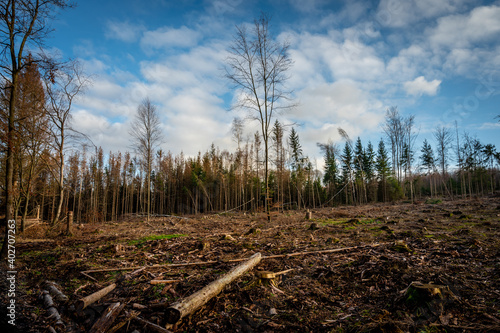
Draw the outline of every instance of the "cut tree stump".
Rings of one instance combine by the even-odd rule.
[[[67,216],[66,234],[66,236],[71,236],[74,234],[72,234],[73,216],[73,211],[68,211]]]
[[[103,314],[94,324],[89,331],[89,333],[103,333],[107,331],[111,326],[125,306],[126,305],[119,302],[113,303],[105,310]]]
[[[76,307],[77,311],[80,311],[84,309],[91,304],[99,300],[116,288],[116,284],[114,283],[96,292],[77,301]]]
[[[285,294],[282,290],[278,289],[279,279],[280,276],[294,270],[295,269],[289,269],[282,271],[278,272],[264,271],[258,271],[257,270],[256,275],[258,279],[255,281],[256,282],[251,284],[251,286],[257,285],[262,283],[262,284],[270,286],[272,290],[273,290],[281,294]]]
[[[415,309],[419,313],[427,313],[429,312],[438,317],[442,316],[445,311],[445,307],[458,299],[449,288],[447,285],[438,285],[430,283],[428,284],[424,284],[420,282],[412,282],[406,289],[401,292],[404,297],[404,302],[409,306]]]
[[[246,261],[240,264],[232,269],[222,277],[211,283],[202,289],[188,297],[173,304],[165,310],[165,321],[170,324],[175,324],[185,316],[194,312],[208,302],[212,298],[218,294],[229,284],[257,265],[261,259],[261,253],[257,253],[253,255]]]

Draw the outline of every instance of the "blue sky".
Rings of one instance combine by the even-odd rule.
[[[433,145],[432,131],[439,125],[453,128],[456,120],[460,133],[467,132],[478,137],[484,143],[493,143],[500,150],[500,124],[495,116],[500,115],[500,1],[434,0],[331,1],[325,0],[282,0],[260,1],[228,0],[212,1],[122,0],[104,1],[87,0],[79,2],[77,7],[63,12],[53,26],[55,30],[48,44],[67,58],[81,59],[87,73],[93,75],[93,83],[74,108],[74,127],[90,136],[95,144],[107,151],[129,151],[128,128],[138,105],[147,96],[159,107],[165,137],[164,150],[191,155],[206,151],[213,142],[222,149],[234,150],[236,143],[231,138],[230,129],[233,118],[246,116],[241,111],[229,110],[233,93],[221,70],[236,25],[249,24],[264,10],[272,15],[272,31],[277,39],[291,42],[290,54],[294,62],[288,84],[299,106],[278,118],[284,123],[295,123],[305,154],[314,159],[322,159],[316,143],[331,141],[344,145],[336,129],[341,126],[353,140],[360,136],[365,145],[370,139],[375,145],[383,135],[381,127],[387,107],[397,106],[403,116],[415,115],[418,151],[425,137]],[[246,122],[245,130],[248,135],[258,130],[257,123]]]

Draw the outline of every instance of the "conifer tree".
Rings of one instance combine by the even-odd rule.
[[[388,197],[387,184],[387,178],[390,176],[391,170],[390,160],[383,140],[382,139],[379,141],[375,165],[375,171],[376,169],[378,179],[380,183],[379,190],[380,188],[381,192],[382,201],[387,201]]]
[[[345,196],[346,204],[352,203],[354,200],[354,184],[352,184],[352,177],[353,169],[352,171],[353,159],[353,153],[350,144],[346,141],[341,158],[342,182],[345,188]],[[351,186],[348,185],[351,183]]]

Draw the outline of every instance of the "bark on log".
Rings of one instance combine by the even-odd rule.
[[[113,303],[105,310],[103,314],[94,324],[89,331],[89,333],[104,333],[110,328],[113,323],[125,306],[126,305],[119,302]]]
[[[52,298],[47,290],[43,290],[41,296],[40,294],[40,299],[41,299],[45,308],[47,309],[54,306],[54,303]]]
[[[57,309],[54,303],[50,294],[47,290],[42,290],[42,292],[40,296],[40,300],[43,302],[44,306],[46,309],[48,314],[47,319],[53,319],[55,323],[55,325],[64,327],[65,326]]]
[[[192,295],[171,305],[165,312],[165,320],[170,324],[174,324],[187,315],[192,313],[204,305],[212,298],[221,292],[224,288],[226,286],[239,277],[257,265],[261,259],[261,253],[256,253],[246,261],[235,267],[223,276]]]
[[[77,310],[80,311],[84,309],[91,304],[99,300],[116,288],[116,284],[114,283],[94,293],[79,300],[76,305]]]
[[[53,282],[49,281],[45,281],[45,287],[49,292],[49,293],[53,295],[55,300],[59,302],[66,302],[68,301],[68,297],[60,291],[56,284]]]

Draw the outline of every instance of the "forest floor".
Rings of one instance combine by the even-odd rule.
[[[59,235],[56,229],[47,233],[47,225],[34,225],[17,238],[17,328],[23,332],[46,332],[51,325],[56,331],[87,332],[110,303],[119,302],[126,305],[113,324],[126,323],[116,332],[149,332],[153,330],[133,316],[165,327],[164,309],[157,304],[168,304],[193,294],[237,265],[227,260],[249,257],[258,251],[264,256],[333,249],[350,248],[331,253],[321,252],[275,258],[263,258],[256,267],[237,279],[199,310],[167,329],[173,332],[500,332],[500,196],[454,201],[429,200],[417,203],[375,204],[362,206],[312,209],[312,218],[307,221],[305,211],[272,212],[272,222],[267,221],[265,214],[232,213],[156,218],[146,223],[143,217],[130,217],[119,221],[75,227],[71,237]],[[191,263],[200,261],[213,263],[175,267],[147,267],[131,280],[119,282],[114,290],[78,314],[74,310],[74,302],[118,281],[132,269],[82,274],[82,271],[111,268],[118,269],[173,263]],[[69,298],[67,303],[56,303],[66,328],[56,327],[39,298],[44,281],[54,281]],[[278,272],[290,270],[272,281],[258,278],[257,271]],[[153,279],[179,280],[175,283],[151,284]],[[1,292],[2,303],[7,302],[6,293]],[[2,313],[2,324],[6,316]]]

